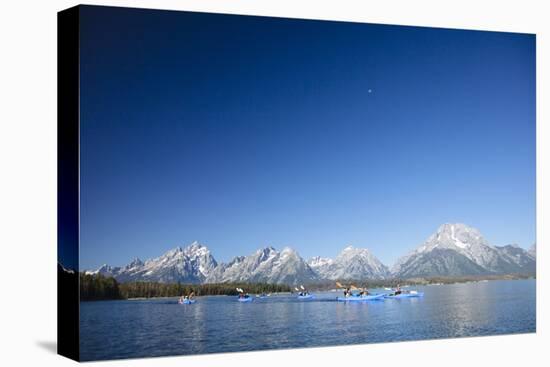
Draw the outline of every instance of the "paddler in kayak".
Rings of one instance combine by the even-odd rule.
[[[392,295],[398,295],[402,293],[402,291],[400,285],[401,284],[397,284],[397,289],[396,287],[394,294]]]
[[[239,294],[238,297],[240,299],[248,298],[250,297],[248,293],[245,293],[243,289],[237,287],[236,289]]]
[[[180,303],[184,301],[185,300],[193,300],[195,295],[193,291],[188,295],[182,295],[179,299],[179,301]]]
[[[309,293],[306,288],[302,285],[299,287],[303,290],[299,292],[299,296],[308,296],[309,294]]]
[[[250,297],[248,293],[241,292],[240,294],[239,292],[239,298],[245,299],[243,298],[248,298]]]
[[[362,288],[360,293],[359,294],[360,297],[366,296],[370,295],[370,293],[367,288]]]

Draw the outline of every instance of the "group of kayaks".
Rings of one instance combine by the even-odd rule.
[[[393,299],[414,298],[423,297],[424,293],[416,291],[408,291],[406,292],[402,292],[397,294],[393,293],[384,293],[364,295],[350,295],[343,297],[338,297],[335,299],[339,302],[362,302],[379,300],[388,299]],[[254,298],[247,294],[240,294],[237,299],[238,302],[247,303],[252,302]],[[304,292],[297,295],[297,299],[302,300],[307,300],[314,299],[316,295]],[[179,302],[181,304],[193,304],[197,301],[194,299],[180,299]],[[258,298],[266,298],[260,296]]]
[[[342,302],[358,302],[378,300],[389,299],[414,298],[421,297],[425,294],[423,292],[413,291],[403,292],[398,294],[392,293],[388,294],[384,293],[377,294],[363,295],[352,295],[344,297],[337,297],[337,301]]]

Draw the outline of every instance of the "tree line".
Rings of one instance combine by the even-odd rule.
[[[290,292],[291,288],[288,285],[260,283],[229,283],[195,284],[165,283],[140,281],[136,282],[118,283],[116,279],[98,274],[95,275],[80,273],[80,297],[81,301],[103,300],[111,300],[135,298],[176,297],[194,292],[196,296],[215,295],[238,295],[236,288],[241,288],[246,292],[252,294],[271,293]]]
[[[122,283],[117,282],[114,278],[97,274],[93,275],[80,273],[80,297],[81,301],[100,300],[111,300],[135,298],[176,297],[194,292],[196,296],[213,295],[238,295],[236,288],[241,288],[246,292],[252,294],[270,293],[293,292],[295,287],[281,284],[255,283],[229,283],[193,284],[147,282],[143,281]],[[404,279],[366,280],[340,280],[343,286],[355,286],[359,288],[371,288],[394,287],[398,284],[418,285],[441,284],[446,284],[487,280],[496,280],[527,279],[531,276],[520,274],[510,274],[506,275],[467,276],[453,277],[433,277]],[[334,280],[305,285],[308,290],[327,290],[337,288]]]

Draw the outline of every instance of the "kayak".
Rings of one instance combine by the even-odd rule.
[[[253,298],[251,297],[246,297],[244,298],[238,297],[238,301],[241,302],[252,302]]]
[[[398,299],[405,298],[411,298],[422,297],[424,294],[424,292],[419,292],[413,291],[409,293],[402,293],[397,295],[393,295],[387,294],[384,298]]]
[[[360,296],[339,297],[337,297],[337,301],[342,302],[358,302],[376,300],[380,300],[382,299],[387,295],[383,294],[372,294],[374,295]]]
[[[315,296],[311,294],[307,294],[309,295],[298,295],[298,299],[311,299],[315,298]]]
[[[180,299],[179,304],[193,304],[197,301],[195,300],[191,300],[187,299],[185,300],[181,300]]]

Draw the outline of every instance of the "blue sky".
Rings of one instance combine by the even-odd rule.
[[[334,257],[348,244],[368,248],[387,265],[420,244],[444,222],[461,222],[477,227],[493,245],[516,243],[528,248],[535,240],[535,35],[188,13],[85,7],[81,19],[81,268],[94,268],[103,263],[123,265],[136,256],[146,259],[196,240],[207,245],[218,261],[226,261],[237,255],[246,255],[266,245],[294,247],[305,259],[315,255]]]

